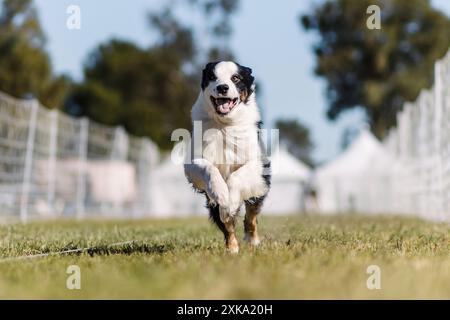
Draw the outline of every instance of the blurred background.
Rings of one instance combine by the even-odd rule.
[[[386,142],[392,129],[398,125],[398,114],[406,103],[416,101],[422,89],[430,89],[436,81],[435,63],[444,57],[450,46],[450,2],[445,0],[385,0],[287,1],[282,4],[271,1],[245,0],[135,0],[131,1],[81,0],[2,0],[0,8],[0,90],[3,94],[0,106],[0,173],[0,206],[5,211],[25,216],[30,212],[64,212],[82,216],[88,207],[94,212],[128,211],[141,215],[151,211],[159,213],[202,213],[203,200],[194,196],[189,190],[173,187],[186,184],[179,168],[169,161],[166,155],[174,146],[169,136],[175,128],[190,128],[190,110],[199,90],[200,72],[207,61],[229,59],[253,68],[257,81],[257,94],[266,128],[280,129],[281,150],[274,160],[280,169],[266,210],[281,213],[320,209],[331,202],[330,209],[353,211],[358,208],[356,197],[336,180],[345,167],[361,167],[359,179],[376,158],[383,168],[393,167],[379,141]],[[381,30],[367,29],[368,8],[372,3],[381,7]],[[319,182],[311,184],[312,177],[331,176],[333,180],[321,189],[331,195],[322,200],[316,195]],[[356,150],[330,169],[320,172],[312,169],[324,167],[344,150]],[[388,196],[366,191],[374,196],[369,205],[377,212],[395,209],[373,206]],[[75,15],[72,5],[79,9],[80,28],[69,28],[66,23]],[[386,189],[392,182],[377,178],[370,188]],[[29,105],[30,98],[40,102],[35,111]],[[396,152],[400,143],[391,139],[391,151]],[[348,188],[360,189],[363,181]],[[178,197],[165,198],[170,192]]]

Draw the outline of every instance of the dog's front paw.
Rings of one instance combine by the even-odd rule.
[[[219,208],[219,212],[221,221],[225,224],[229,222],[231,222],[229,221],[235,217],[232,215],[230,210],[229,207],[224,206],[220,206]]]
[[[212,201],[221,207],[228,207],[229,194],[228,187],[224,181],[222,180],[216,179],[218,180],[214,180],[210,181],[210,183],[208,193],[209,196]]]
[[[219,207],[220,218],[223,223],[226,223],[233,219],[239,214],[240,206],[239,205],[237,206],[230,207],[230,206],[223,207]]]
[[[240,194],[237,190],[230,188],[229,191],[229,197],[228,206],[229,210],[232,215],[236,215],[238,213],[241,206],[241,201]]]

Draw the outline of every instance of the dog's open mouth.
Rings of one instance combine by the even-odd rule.
[[[228,98],[215,98],[211,95],[211,100],[218,114],[224,116],[222,115],[227,115],[236,106],[238,102],[238,98],[232,98],[234,99]]]

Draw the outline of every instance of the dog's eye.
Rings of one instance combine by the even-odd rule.
[[[211,73],[209,76],[209,80],[212,81],[218,80],[217,79],[217,78],[214,73]]]
[[[233,75],[231,78],[231,80],[235,83],[239,82],[240,78],[238,75]]]

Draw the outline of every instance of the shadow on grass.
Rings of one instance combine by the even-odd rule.
[[[125,244],[110,245],[106,244],[82,248],[73,244],[70,244],[55,250],[46,249],[33,252],[34,253],[18,256],[0,257],[0,262],[5,262],[19,260],[25,260],[53,256],[76,256],[87,255],[91,257],[98,256],[121,255],[145,254],[150,255],[161,255],[174,249],[173,245],[149,244],[129,243]]]
[[[60,250],[59,254],[67,256],[68,255],[79,255],[86,254],[91,257],[98,256],[121,255],[144,254],[163,254],[174,249],[172,245],[150,244],[139,244],[133,243],[128,245],[114,246],[104,245],[94,246],[87,248],[79,250],[76,248],[65,247]]]

